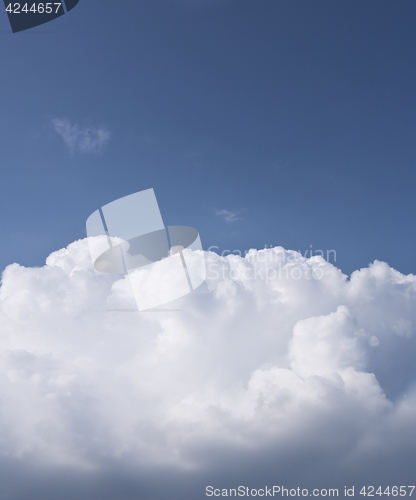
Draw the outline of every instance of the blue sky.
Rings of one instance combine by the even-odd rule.
[[[416,5],[411,1],[313,1],[121,0],[84,0],[69,14],[30,31],[12,35],[5,12],[0,18],[1,104],[0,136],[2,233],[5,241],[0,250],[0,267],[16,262],[28,266],[41,266],[51,252],[85,236],[85,219],[100,206],[130,193],[154,187],[166,224],[191,225],[199,230],[204,248],[217,244],[219,250],[261,248],[265,245],[280,245],[294,250],[336,249],[338,266],[347,274],[378,258],[404,273],[416,272],[414,221],[416,206],[414,200],[415,171]],[[80,129],[103,129],[112,134],[99,151],[70,150],[52,126],[55,119],[64,120]],[[224,209],[238,215],[230,222],[217,212]]]

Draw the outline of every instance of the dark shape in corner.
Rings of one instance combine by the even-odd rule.
[[[79,0],[64,0],[66,5],[67,12],[68,12],[76,6],[79,2]]]
[[[56,0],[52,2],[45,2],[45,0],[30,0],[27,2],[16,3],[9,0],[3,0],[13,33],[15,33],[36,27],[46,23],[64,15],[65,11],[63,1]],[[65,3],[67,11],[68,11],[75,7],[79,2],[79,0],[66,0]]]

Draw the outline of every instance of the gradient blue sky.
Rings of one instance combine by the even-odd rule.
[[[12,35],[5,12],[0,18],[0,89],[1,233],[0,268],[14,262],[29,266],[41,266],[50,253],[85,235],[85,219],[100,206],[130,193],[154,187],[165,224],[191,225],[199,230],[204,248],[217,244],[221,249],[246,249],[278,244],[294,250],[336,249],[338,266],[347,274],[378,258],[404,273],[416,272],[414,219],[416,212],[414,197],[416,148],[416,5],[414,1],[254,0],[82,0],[72,12],[48,24],[23,33]],[[82,127],[105,127],[112,135],[100,153],[76,151],[71,152],[54,129],[52,120],[59,118]],[[238,214],[231,223],[216,213],[224,209]]]

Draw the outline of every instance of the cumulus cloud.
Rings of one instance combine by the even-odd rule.
[[[130,313],[113,311],[133,309],[134,299],[128,281],[118,275],[97,274],[92,268],[86,239],[50,255],[43,268],[25,268],[15,263],[4,270],[0,292],[0,475],[12,498],[28,498],[28,491],[12,480],[21,473],[36,490],[44,477],[45,484],[56,484],[47,498],[132,498],[206,498],[205,487],[234,488],[243,485],[252,488],[277,485],[308,488],[339,488],[341,497],[345,486],[412,484],[416,446],[414,423],[416,415],[415,367],[416,341],[416,277],[403,275],[378,261],[348,277],[320,257],[306,258],[280,247],[224,257],[206,251],[207,282],[195,292],[169,305],[176,311]],[[62,480],[63,471],[71,477],[70,484]]]
[[[91,152],[96,153],[102,151],[111,136],[111,132],[103,127],[99,128],[95,127],[81,127],[76,124],[72,124],[67,118],[56,118],[51,120],[55,130],[61,137],[71,152],[77,151],[84,152]]]

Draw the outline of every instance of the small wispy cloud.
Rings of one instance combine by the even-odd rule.
[[[226,222],[231,223],[241,219],[242,218],[237,215],[241,212],[239,211],[231,211],[226,209],[222,209],[220,210],[216,210],[216,215],[219,216],[223,217]]]
[[[101,152],[111,136],[111,132],[103,127],[99,128],[93,127],[81,127],[77,124],[72,124],[67,118],[56,118],[51,120],[55,130],[61,137],[72,153],[74,151],[98,153]]]

